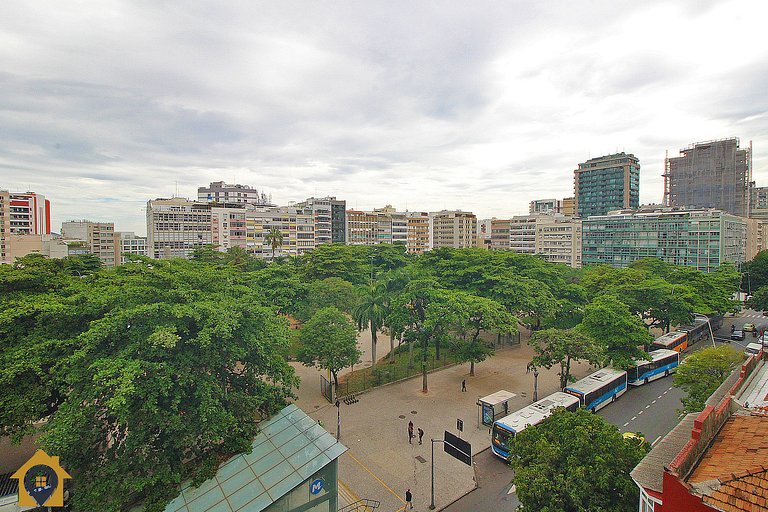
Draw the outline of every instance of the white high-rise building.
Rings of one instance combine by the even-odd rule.
[[[215,203],[223,205],[242,204],[249,204],[263,206],[273,206],[271,199],[271,195],[261,192],[257,189],[247,185],[235,184],[228,184],[222,181],[210,183],[209,187],[198,187],[198,202],[207,203]]]
[[[212,238],[212,221],[211,204],[192,201],[182,198],[160,199],[147,201],[147,256],[156,259],[169,259],[175,257],[189,258],[192,254],[194,248],[213,243]]]
[[[443,210],[443,211],[431,213],[432,225],[432,237],[433,241],[432,245],[435,249],[444,247],[463,248],[475,247],[477,243],[477,218],[472,212],[464,212],[460,210],[452,211]]]

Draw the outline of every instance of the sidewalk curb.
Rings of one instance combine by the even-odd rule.
[[[473,462],[472,466],[474,474],[474,487],[468,491],[464,494],[456,498],[450,502],[444,505],[436,510],[439,512],[449,507],[478,489],[480,487],[479,484],[476,466],[474,462],[474,457],[487,450],[490,449],[490,445],[489,447],[483,449],[473,455]]]

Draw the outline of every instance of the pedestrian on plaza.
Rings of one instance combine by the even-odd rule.
[[[408,434],[409,444],[411,444],[414,436],[414,426],[412,421],[409,421],[408,426]]]
[[[462,379],[461,390],[462,392],[466,392],[467,391],[466,386],[466,379],[464,379],[463,381]]]
[[[406,508],[408,508],[413,509],[412,494],[410,489],[409,487],[406,491],[405,495],[406,503]]]
[[[418,428],[418,433],[419,443],[417,444],[421,445],[422,443],[422,439],[424,435],[424,430],[423,432],[422,428]]]

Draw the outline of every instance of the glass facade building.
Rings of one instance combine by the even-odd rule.
[[[574,172],[575,204],[578,217],[585,218],[594,215],[605,215],[610,211],[622,209],[631,209],[639,207],[639,173],[640,169],[639,160],[633,155],[624,152],[590,159],[580,164]]]
[[[606,264],[616,267],[625,267],[641,258],[658,258],[668,263],[696,268],[705,272],[715,271],[723,262],[731,262],[738,265],[745,261],[745,241],[747,225],[745,219],[717,210],[667,210],[649,211],[621,211],[611,215],[595,216],[582,220],[582,261],[584,265],[595,264]]]

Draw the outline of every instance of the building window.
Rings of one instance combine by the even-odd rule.
[[[642,488],[640,491],[640,503],[639,512],[654,512],[654,501],[645,493]]]

